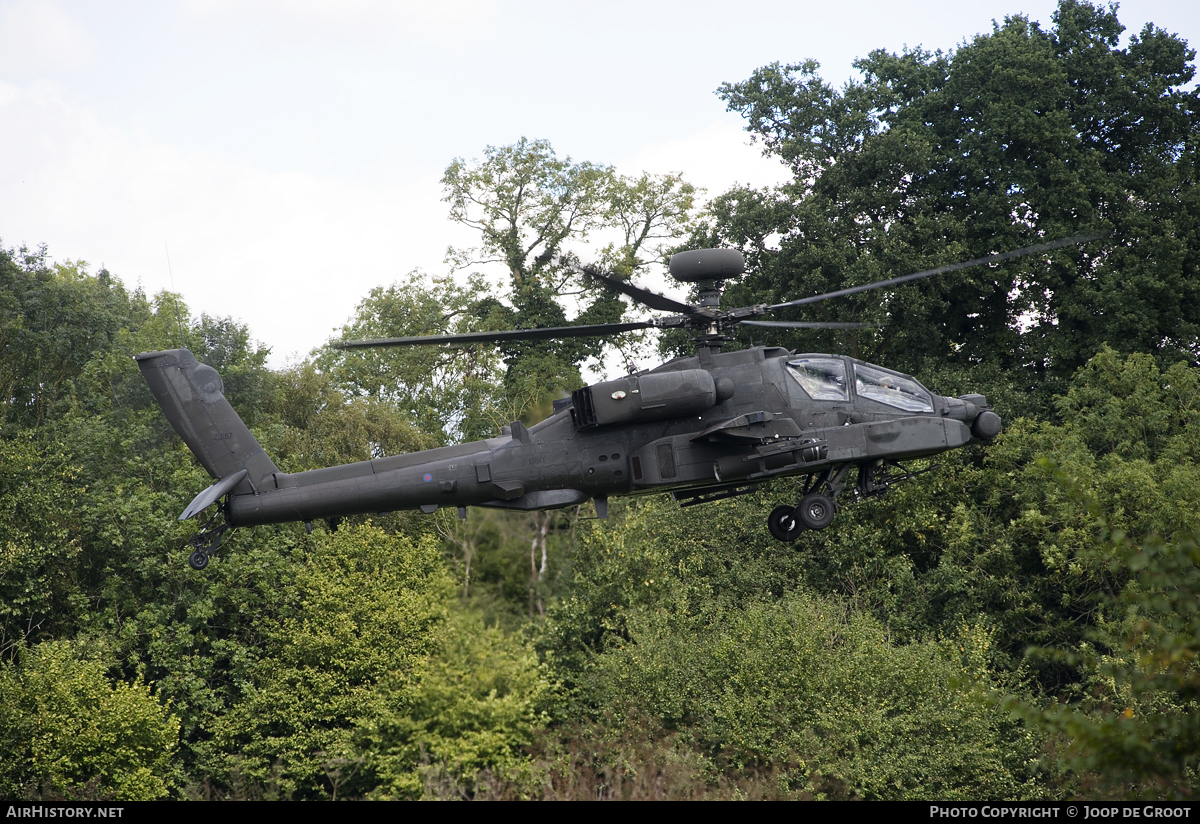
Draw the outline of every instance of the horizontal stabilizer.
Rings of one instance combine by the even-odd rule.
[[[201,512],[213,503],[234,489],[247,475],[247,470],[243,469],[218,481],[197,495],[180,516],[179,520],[188,520]]]

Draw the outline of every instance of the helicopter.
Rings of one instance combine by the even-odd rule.
[[[698,303],[688,305],[592,268],[580,267],[580,272],[654,310],[674,313],[645,321],[343,342],[341,348],[471,344],[608,335],[646,328],[681,328],[692,332],[697,354],[574,390],[570,397],[555,401],[552,415],[531,427],[515,420],[490,439],[297,473],[281,472],[225,398],[220,374],[185,349],[141,353],[134,357],[168,421],[215,481],[192,500],[178,519],[193,519],[214,504],[218,507],[190,540],[189,566],[204,570],[231,528],[302,521],[310,533],[314,519],[415,509],[427,514],[454,506],[462,519],[470,506],[523,511],[558,509],[593,501],[598,519],[607,519],[609,497],[667,492],[684,507],[755,493],[767,480],[803,476],[798,502],[776,505],[766,518],[768,531],[777,541],[794,542],[804,531],[825,529],[844,505],[885,494],[892,486],[921,474],[903,463],[996,438],[1003,421],[981,393],[946,398],[929,390],[913,377],[844,355],[794,352],[770,345],[722,352],[735,326],[834,329],[863,328],[865,324],[755,320],[771,312],[1095,240],[1103,235],[1080,235],[783,303],[721,309],[720,294],[725,280],[744,273],[744,257],[735,248],[682,251],[670,258],[669,273],[679,282],[696,284]]]

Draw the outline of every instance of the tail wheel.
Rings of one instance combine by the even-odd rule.
[[[191,567],[196,570],[203,570],[208,564],[211,558],[201,549],[197,549],[189,555],[188,562]]]
[[[810,493],[803,498],[796,510],[797,519],[810,529],[817,530],[826,528],[831,522],[835,513],[835,504],[831,498],[821,493]]]
[[[794,541],[803,530],[803,526],[795,517],[795,508],[784,505],[780,505],[773,509],[768,518],[768,529],[772,537],[780,541],[787,542]]]

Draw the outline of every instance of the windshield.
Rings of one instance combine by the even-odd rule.
[[[816,400],[844,401],[849,399],[844,362],[837,358],[803,357],[787,362],[787,370],[790,376],[797,381],[809,396]]]
[[[929,395],[916,381],[905,377],[861,364],[854,364],[856,393],[861,398],[865,398],[910,412],[932,412],[933,408]]]

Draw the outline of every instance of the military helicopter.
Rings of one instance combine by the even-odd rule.
[[[685,304],[590,268],[585,274],[652,309],[675,314],[644,321],[438,336],[341,342],[342,348],[481,343],[607,335],[646,328],[682,328],[693,332],[696,356],[677,358],[655,368],[583,387],[555,404],[552,416],[528,428],[518,420],[486,440],[297,473],[280,472],[224,397],[220,374],[184,349],[142,353],[135,358],[165,416],[215,481],[188,505],[179,520],[191,519],[216,503],[217,509],[190,541],[189,565],[203,570],[230,528],[293,521],[310,524],[315,519],[416,508],[427,514],[452,505],[463,519],[469,506],[529,511],[562,508],[593,500],[598,518],[607,518],[609,497],[664,492],[686,507],[755,492],[768,479],[804,476],[798,502],[776,506],[767,517],[767,529],[778,541],[794,541],[803,531],[825,529],[843,505],[884,494],[891,486],[916,476],[901,463],[996,438],[1003,424],[982,393],[947,398],[929,391],[911,376],[845,356],[759,346],[739,351],[721,352],[734,326],[847,329],[863,324],[754,320],[771,312],[1098,239],[1097,234],[1048,242],[873,283],[777,304],[720,309],[722,282],[745,271],[742,253],[729,249],[693,250],[672,256],[668,270],[676,280],[698,286],[698,305]]]

